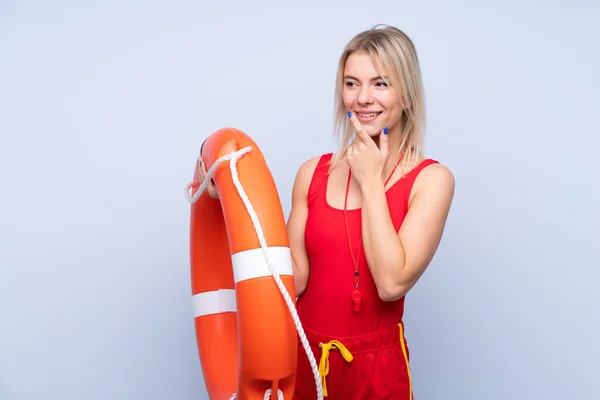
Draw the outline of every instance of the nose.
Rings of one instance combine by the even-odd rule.
[[[363,85],[359,90],[359,92],[357,98],[357,102],[361,105],[365,105],[372,104],[373,100],[371,91],[371,87],[367,85]]]

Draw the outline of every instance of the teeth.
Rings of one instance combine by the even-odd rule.
[[[374,113],[364,114],[358,113],[356,114],[360,116],[361,117],[365,117],[365,118],[377,116],[380,113]]]

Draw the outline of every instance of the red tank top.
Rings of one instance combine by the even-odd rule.
[[[305,231],[305,243],[310,265],[309,281],[305,292],[298,298],[297,309],[301,321],[306,328],[323,334],[340,337],[355,336],[388,328],[402,321],[404,310],[404,297],[394,302],[384,302],[379,297],[364,254],[364,247],[360,249],[359,275],[360,279],[359,288],[362,294],[362,304],[359,312],[355,313],[351,295],[355,287],[354,266],[348,245],[343,210],[332,207],[326,200],[328,162],[333,157],[330,153],[321,156],[312,178],[307,195],[308,207],[308,215]],[[386,195],[394,227],[398,231],[408,210],[409,195],[416,177],[423,168],[438,161],[425,159],[387,190]],[[361,209],[346,211],[352,245],[358,246],[361,233]]]

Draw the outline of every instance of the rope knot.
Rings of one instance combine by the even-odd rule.
[[[250,145],[239,150],[225,155],[219,158],[211,167],[207,172],[203,182],[198,186],[198,183],[191,183],[186,185],[184,193],[185,198],[191,203],[195,203],[202,194],[206,189],[216,170],[220,164],[226,161],[231,161],[235,163],[236,161],[246,154],[251,152],[252,148]],[[199,188],[192,197],[190,190],[197,187]]]

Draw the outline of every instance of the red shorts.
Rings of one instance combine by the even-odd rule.
[[[322,376],[325,400],[413,400],[412,387],[409,365],[409,355],[403,333],[403,326],[399,324],[389,329],[361,336],[342,338],[333,338],[305,329],[306,334]],[[294,400],[312,400],[317,398],[317,394],[314,375],[301,342],[299,341],[297,377]]]

